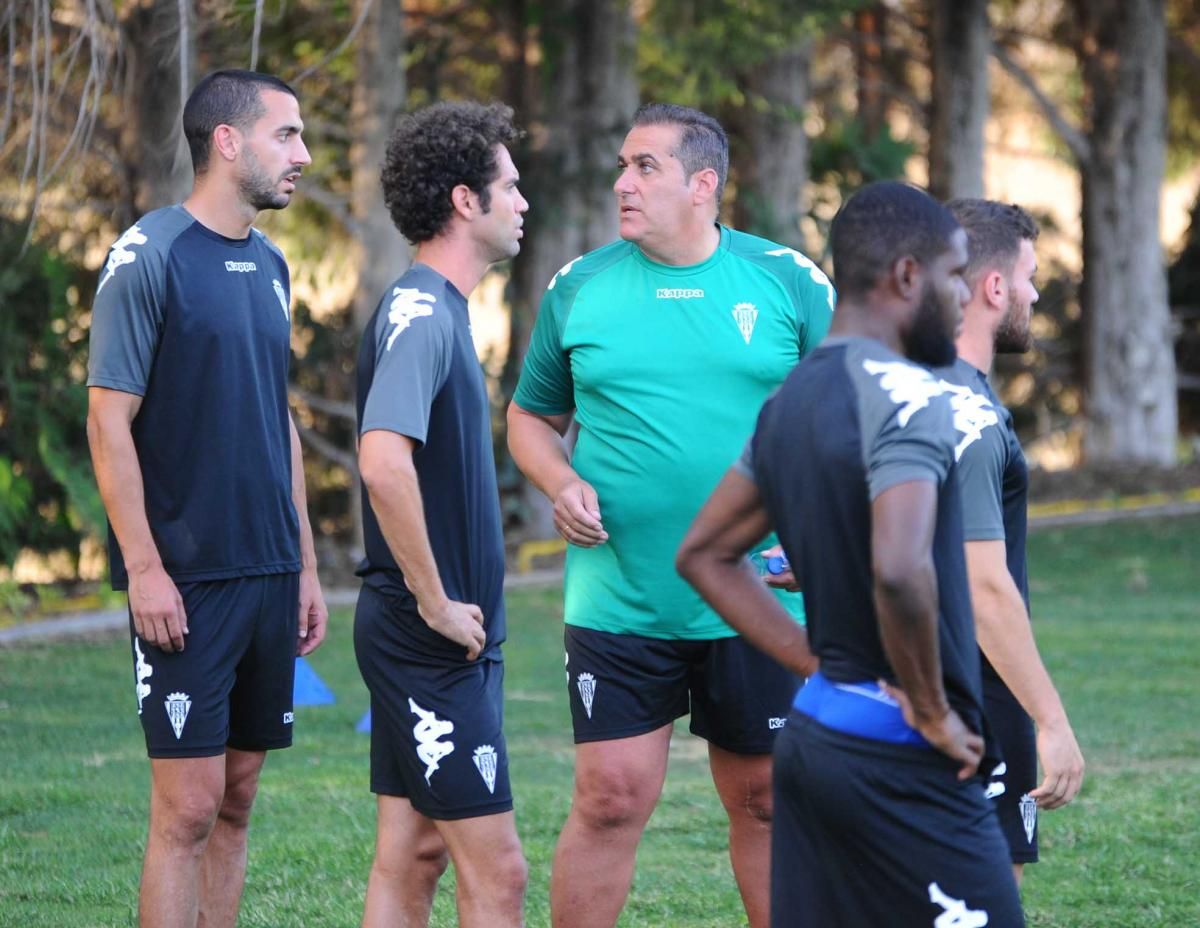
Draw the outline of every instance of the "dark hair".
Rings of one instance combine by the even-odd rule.
[[[474,102],[439,102],[401,117],[389,140],[381,176],[384,199],[394,223],[409,242],[416,244],[430,240],[442,232],[454,211],[450,192],[462,183],[478,194],[485,213],[490,207],[489,186],[499,174],[495,151],[498,145],[510,146],[522,136],[512,123],[513,112],[510,107],[497,103],[486,105]]]
[[[718,181],[715,201],[719,204],[727,180],[729,159],[729,146],[725,131],[716,119],[698,110],[681,105],[665,103],[646,103],[636,111],[632,121],[632,127],[656,125],[673,125],[681,128],[680,144],[675,154],[682,166],[687,180],[698,170],[710,168],[716,172]]]
[[[1033,218],[1021,207],[992,200],[963,198],[949,201],[947,207],[967,233],[969,260],[964,276],[969,285],[973,286],[978,274],[986,268],[995,268],[1011,274],[1023,240],[1035,242],[1040,232]]]
[[[917,187],[897,181],[881,181],[864,186],[845,202],[833,220],[830,236],[835,285],[840,296],[863,296],[873,288],[881,275],[888,271],[897,260],[909,254],[923,265],[927,265],[949,247],[949,240],[958,227],[958,223],[948,209]]]
[[[279,78],[258,72],[235,69],[214,71],[202,78],[190,94],[183,111],[183,127],[191,155],[194,171],[198,176],[207,169],[213,131],[223,123],[246,131],[267,111],[261,99],[262,88],[285,92],[297,98],[295,91]]]

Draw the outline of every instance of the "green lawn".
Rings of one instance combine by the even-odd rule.
[[[1069,707],[1089,764],[1084,790],[1075,804],[1042,820],[1043,863],[1029,870],[1024,894],[1032,926],[1200,926],[1200,729],[1193,714],[1200,691],[1200,518],[1047,531],[1031,537],[1035,616],[1042,649]],[[0,652],[0,926],[71,928],[133,924],[148,782],[126,643],[109,641]],[[367,737],[352,731],[367,702],[352,654],[349,613],[335,614],[330,641],[310,662],[337,694],[337,705],[297,710],[297,747],[272,757],[264,776],[251,839],[250,871],[241,924],[251,926],[352,926],[359,919],[373,836],[373,801],[367,791]],[[559,602],[557,591],[522,591],[509,596],[508,727],[519,826],[531,867],[528,913],[531,926],[547,925],[547,881],[554,839],[569,804],[572,753],[563,688]],[[721,814],[709,784],[702,745],[682,734],[676,740],[666,792],[644,840],[634,889],[622,926],[727,926],[743,924],[726,856]],[[450,875],[435,907],[435,925],[454,925]]]

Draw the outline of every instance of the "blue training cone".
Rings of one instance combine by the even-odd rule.
[[[305,660],[301,657],[297,657],[295,664],[293,703],[297,706],[320,705],[332,704],[336,701],[333,693]]]
[[[356,732],[365,733],[370,733],[371,729],[371,711],[369,707],[366,712],[355,726]]]

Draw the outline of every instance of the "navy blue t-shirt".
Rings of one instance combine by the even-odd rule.
[[[282,253],[257,229],[244,239],[230,239],[208,229],[178,205],[148,213],[116,240],[101,273],[91,324],[88,385],[140,395],[143,401],[131,427],[142,475],[147,519],[166,572],[178,583],[299,571],[299,525],[291,494],[291,451],[287,383],[290,348],[289,275]],[[113,589],[127,589],[125,565],[110,526],[109,549]]]
[[[799,364],[763,408],[749,450],[749,465],[787,556],[804,591],[810,644],[821,663],[821,674],[834,684],[897,679],[883,650],[874,603],[871,540],[871,502],[885,490],[908,481],[927,481],[937,485],[937,512],[933,551],[939,598],[938,635],[945,692],[951,706],[973,731],[984,733],[979,660],[965,566],[959,492],[955,472],[956,434],[951,406],[940,383],[925,370],[871,339],[831,337]]]
[[[506,631],[503,595],[504,550],[486,381],[472,342],[467,300],[448,280],[427,266],[416,264],[388,287],[364,333],[357,369],[357,411],[360,436],[371,430],[392,431],[417,442],[414,458],[431,549],[446,595],[452,600],[476,604],[482,609],[487,640],[482,657],[498,661]],[[394,598],[406,613],[401,630],[414,657],[463,661],[463,647],[430,629],[417,613],[416,603],[382,533],[364,487],[363,498],[365,558],[357,571],[366,584]]]
[[[1026,555],[1028,468],[1009,410],[999,401],[983,373],[960,358],[951,366],[936,370],[951,398],[962,439],[959,444],[959,485],[962,496],[964,541],[1004,540],[1007,567],[1028,608],[1029,602]],[[995,671],[983,656],[984,674],[995,676]]]

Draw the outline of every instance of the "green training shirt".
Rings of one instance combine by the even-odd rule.
[[[543,416],[574,412],[580,429],[571,464],[595,488],[608,541],[594,548],[568,547],[565,583],[566,623],[607,632],[680,639],[713,639],[735,634],[675,572],[674,557],[688,526],[752,433],[760,407],[802,357],[820,342],[830,326],[835,297],[830,280],[810,259],[790,248],[721,226],[718,249],[701,264],[679,267],[653,263],[634,244],[620,240],[571,261],[553,277],[543,299],[514,399],[524,409]],[[803,604],[800,594],[778,594],[790,611],[802,620]]]

